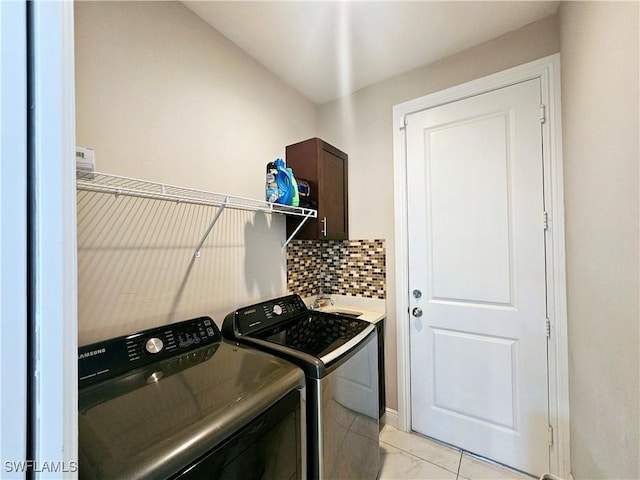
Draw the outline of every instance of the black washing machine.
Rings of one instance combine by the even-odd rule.
[[[338,315],[309,310],[298,295],[292,295],[238,309],[225,317],[222,330],[225,337],[275,355],[294,363],[304,370],[306,378],[307,432],[309,479],[377,479],[379,464],[379,416],[377,332],[375,326],[365,321]]]
[[[210,318],[201,317],[85,346],[79,349],[79,478],[120,479],[299,479],[305,477],[305,408],[301,406],[305,383],[304,373],[297,367],[277,357],[222,340],[219,330]]]

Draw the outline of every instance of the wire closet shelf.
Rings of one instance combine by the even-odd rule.
[[[77,170],[77,176],[76,185],[78,190],[151,199],[218,207],[217,211],[196,249],[195,256],[199,257],[201,247],[225,208],[271,214],[275,213],[302,217],[301,222],[295,230],[286,240],[282,247],[283,251],[295,235],[309,218],[317,218],[317,210],[279,204],[238,196],[183,187],[104,173]]]

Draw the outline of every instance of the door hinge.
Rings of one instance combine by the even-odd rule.
[[[548,230],[549,230],[549,216],[547,211],[543,212],[543,227],[545,231]]]
[[[403,116],[401,120],[401,124],[399,128],[401,130],[405,130],[408,123],[406,114],[405,116]]]
[[[546,119],[546,108],[544,104],[541,104],[540,107],[540,119],[541,123],[545,123]]]
[[[548,426],[548,440],[549,446],[553,446],[554,444],[554,433],[553,428],[552,426]]]
[[[546,322],[546,334],[547,338],[550,338],[551,336],[551,326],[550,319],[547,318],[545,324]]]

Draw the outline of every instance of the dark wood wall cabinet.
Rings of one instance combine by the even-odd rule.
[[[347,165],[348,155],[335,147],[318,138],[312,138],[286,147],[286,165],[292,169],[296,179],[303,179],[309,182],[311,191],[310,198],[317,205],[318,217],[309,219],[305,225],[298,233],[295,238],[313,240],[348,240],[348,186]],[[287,220],[287,231],[289,235],[294,231],[298,224],[295,220]]]

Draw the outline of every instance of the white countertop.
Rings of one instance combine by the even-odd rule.
[[[334,305],[328,304],[316,309],[319,311],[331,313],[333,312],[338,313],[341,311],[352,313],[356,312],[361,313],[357,318],[374,323],[378,322],[386,317],[386,300],[342,295],[330,295]],[[306,304],[310,309],[318,295],[314,295],[303,299]]]

